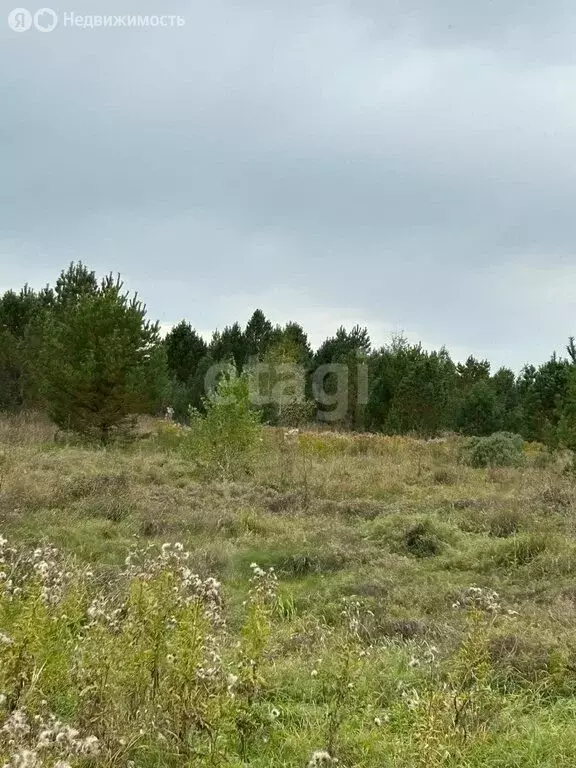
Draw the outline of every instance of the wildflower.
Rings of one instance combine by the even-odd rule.
[[[23,710],[15,710],[6,721],[2,728],[0,730],[1,733],[5,733],[10,737],[16,739],[21,739],[21,737],[27,735],[31,729],[26,714]]]
[[[174,664],[175,660],[175,656],[172,654],[167,654],[166,659],[167,663],[170,664]]]
[[[308,764],[308,768],[318,768],[321,766],[335,765],[338,761],[337,758],[333,758],[327,751],[316,751],[312,754]]]
[[[48,746],[52,740],[53,732],[51,729],[46,729],[39,733],[37,746],[40,747]]]
[[[234,688],[238,680],[238,676],[231,673],[227,675],[227,690],[229,694],[233,696],[234,694],[233,695]]]
[[[13,757],[12,764],[17,768],[35,768],[41,764],[38,754],[35,750],[23,749]]]
[[[402,682],[399,686],[399,690],[401,690],[401,695],[402,699],[406,702],[407,707],[411,710],[415,709],[419,706],[420,702],[420,698],[418,692],[414,688],[408,689],[404,688]]]
[[[429,645],[426,649],[424,653],[424,660],[426,663],[433,664],[435,661],[438,653],[438,649],[433,645]]]
[[[318,674],[318,673],[317,669],[313,669],[311,672],[311,677],[316,678]]]
[[[222,611],[221,585],[216,579],[212,578],[203,579],[191,570],[187,564],[191,558],[191,553],[185,550],[179,542],[173,545],[167,542],[162,545],[160,554],[153,558],[150,557],[152,546],[140,551],[136,550],[131,554],[126,575],[136,577],[140,579],[149,580],[163,572],[170,571],[175,578],[172,590],[180,606],[186,606],[195,603],[201,603],[207,617],[214,629],[226,626]]]
[[[273,708],[270,713],[271,719],[276,719],[280,716],[280,712],[277,708]]]
[[[408,664],[409,668],[415,668],[419,666],[420,665],[420,661],[417,657],[413,656],[412,656]]]
[[[261,577],[265,576],[265,571],[256,563],[254,562],[250,564],[250,567],[253,572],[253,577]]]
[[[495,590],[485,589],[475,586],[470,586],[459,599],[452,604],[453,609],[463,609],[483,611],[496,613],[501,609],[499,595]]]
[[[382,724],[382,719],[378,717],[374,717],[374,724],[378,727],[380,727]]]
[[[272,603],[276,597],[277,577],[272,566],[267,571],[260,567],[257,563],[253,562],[250,566],[252,572],[250,594],[251,601],[263,604]]]
[[[97,737],[92,735],[93,736],[89,736],[85,739],[81,749],[82,753],[88,756],[93,757],[98,755],[100,750],[100,746],[99,741]]]

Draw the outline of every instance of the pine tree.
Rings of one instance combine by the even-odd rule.
[[[403,434],[411,431],[428,438],[438,434],[450,424],[455,372],[455,367],[446,350],[427,352],[419,344],[411,347],[407,346],[399,352],[403,359],[397,369],[401,373],[396,380],[385,426],[387,432]]]
[[[273,329],[269,342],[259,361],[253,362],[247,369],[248,377],[254,401],[262,406],[263,419],[268,423],[296,426],[310,420],[313,407],[306,407],[306,386],[310,367],[311,351],[305,334],[301,327],[294,323],[289,323],[283,328],[278,326]]]
[[[551,359],[536,369],[532,366],[526,366],[518,383],[522,409],[524,413],[522,434],[527,439],[553,444],[555,440],[560,408],[565,399],[568,387],[568,382],[572,368],[568,360],[560,359],[554,354]]]
[[[558,444],[571,450],[576,451],[576,367],[572,366],[569,376],[566,392],[563,400],[558,409],[558,422],[556,438]]]
[[[48,288],[37,293],[26,285],[19,293],[8,291],[0,299],[0,410],[7,409],[12,410],[37,405],[36,366],[38,351],[41,344],[41,330],[46,312],[53,306],[54,295]]]
[[[18,409],[22,404],[23,399],[21,389],[22,385],[23,367],[18,341],[7,328],[0,326],[0,411]]]
[[[319,416],[321,420],[333,421],[335,416],[342,425],[355,429],[365,428],[366,412],[366,405],[368,398],[368,384],[367,379],[369,354],[371,349],[371,342],[367,329],[356,325],[349,332],[343,327],[338,328],[335,336],[327,339],[317,351],[314,360],[314,381],[315,397],[320,403],[332,399],[336,406],[319,410]],[[328,366],[326,375],[321,378],[317,373],[322,371],[324,366]],[[335,365],[335,370],[329,371]]]
[[[501,414],[499,407],[497,395],[489,380],[480,379],[468,387],[461,400],[457,424],[458,430],[465,435],[474,436],[486,436],[499,431],[501,424]]]
[[[245,331],[244,331],[246,362],[251,362],[262,359],[270,343],[273,332],[272,324],[266,318],[262,310],[256,309],[247,324]]]
[[[81,261],[76,263],[72,262],[69,266],[67,270],[62,272],[56,282],[54,290],[54,306],[59,309],[64,309],[68,306],[77,302],[86,296],[95,295],[99,292],[99,287],[95,272],[89,270]]]
[[[478,360],[473,356],[469,356],[464,364],[460,363],[456,364],[456,371],[458,376],[459,386],[465,388],[471,386],[479,381],[485,381],[489,379],[490,375],[490,363],[486,360]]]
[[[213,335],[209,348],[209,356],[216,362],[231,362],[239,373],[240,373],[246,360],[246,341],[244,333],[241,328],[239,323],[235,322],[232,326],[226,326],[222,332],[216,331]]]
[[[188,322],[183,320],[166,335],[164,343],[166,349],[168,370],[181,383],[188,384],[195,376],[199,363],[205,356],[207,352],[207,344]]]
[[[150,403],[148,374],[155,347],[159,341],[158,326],[146,320],[146,308],[136,297],[123,292],[122,282],[109,275],[97,287],[75,294],[69,293],[57,312],[51,313],[46,320],[41,358],[42,387],[50,416],[59,427],[97,438],[105,444],[120,431],[129,429],[132,415],[146,410]]]

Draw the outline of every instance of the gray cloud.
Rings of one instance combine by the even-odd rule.
[[[146,299],[152,314],[168,324],[186,315],[202,330],[246,317],[259,304],[276,320],[308,319],[314,339],[355,318],[370,325],[377,342],[399,329],[432,345],[446,344],[457,356],[472,352],[517,368],[528,360],[542,360],[573,331],[576,226],[572,208],[576,177],[574,92],[576,7],[560,0],[545,5],[512,0],[471,5],[451,0],[296,2],[274,5],[260,1],[163,4],[120,2],[57,8],[78,13],[177,13],[187,19],[181,29],[57,29],[51,34],[0,32],[3,118],[0,124],[0,261],[3,288],[44,283],[72,258],[81,258],[98,270],[119,269]]]

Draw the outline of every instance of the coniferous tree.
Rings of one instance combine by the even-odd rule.
[[[387,431],[395,433],[414,432],[425,437],[431,437],[448,428],[450,423],[450,407],[452,400],[452,390],[454,382],[454,365],[445,349],[428,353],[422,349],[420,344],[404,350],[404,362],[402,376],[397,380],[386,423]]]
[[[566,392],[564,397],[558,409],[558,420],[556,437],[558,445],[576,451],[576,366],[572,366],[569,374]]]
[[[364,429],[366,424],[366,407],[368,399],[368,366],[371,344],[367,329],[356,325],[349,332],[343,327],[338,328],[335,336],[327,339],[316,352],[313,363],[313,372],[315,388],[321,391],[319,416],[331,422],[335,415],[339,424],[354,429]],[[329,406],[323,408],[322,399],[335,400],[335,407]],[[325,376],[317,376],[323,368],[327,371]]]
[[[75,294],[66,292],[58,311],[49,314],[45,325],[41,359],[42,387],[50,416],[59,427],[95,437],[106,443],[118,432],[129,427],[131,415],[144,411],[150,406],[149,377],[155,346],[159,343],[158,324],[152,324],[146,318],[146,307],[136,298],[124,293],[121,280],[108,276],[97,287]]]
[[[53,306],[53,294],[48,288],[36,293],[26,285],[19,293],[8,291],[0,299],[0,409],[16,409],[38,405],[37,376],[35,371],[38,353],[41,343],[41,330],[46,312]]]
[[[485,381],[489,379],[490,375],[490,363],[486,360],[479,360],[472,355],[467,358],[465,363],[458,363],[456,366],[456,371],[458,378],[459,386],[464,389],[480,381]]]
[[[183,320],[165,336],[164,345],[166,349],[168,371],[182,384],[188,384],[193,378],[200,362],[207,354],[208,346],[204,340],[191,326],[187,321]]]
[[[217,362],[232,362],[237,370],[240,374],[246,359],[246,339],[239,323],[235,322],[232,326],[226,326],[222,332],[215,331],[210,344],[208,352],[211,358]]]
[[[0,326],[0,410],[15,410],[22,406],[23,402],[22,386],[23,382],[23,363],[17,340],[11,332],[5,327]]]
[[[263,420],[268,423],[295,426],[312,420],[311,402],[306,407],[306,395],[307,379],[310,371],[311,351],[306,335],[301,327],[295,323],[288,323],[284,328],[277,326],[270,335],[270,340],[260,359],[253,358],[253,363],[248,366],[249,382],[254,400],[262,410]]]
[[[96,295],[99,289],[99,285],[95,272],[90,270],[81,262],[73,262],[69,265],[68,269],[62,272],[56,282],[53,293],[54,297],[54,307],[58,310],[62,310],[80,301],[83,297]]]
[[[487,379],[480,379],[467,387],[461,399],[457,423],[458,432],[470,436],[486,436],[499,431],[501,424],[501,414],[496,392]]]
[[[273,334],[273,327],[270,321],[267,320],[262,310],[256,309],[247,324],[244,333],[246,362],[257,360],[261,360],[270,344]]]
[[[491,384],[496,394],[498,405],[499,425],[497,431],[503,431],[511,433],[521,433],[522,429],[522,412],[517,381],[513,371],[502,366],[494,375],[491,380]]]
[[[554,354],[550,360],[537,368],[530,366],[525,367],[519,381],[519,389],[523,414],[523,423],[522,434],[527,439],[553,444],[558,424],[559,410],[567,392],[571,366],[567,360],[560,359]]]

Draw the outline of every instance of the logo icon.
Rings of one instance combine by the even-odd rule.
[[[8,16],[8,23],[11,29],[18,32],[23,32],[28,31],[33,25],[39,32],[50,32],[54,30],[58,24],[58,16],[56,12],[50,8],[42,8],[33,14],[28,10],[24,8],[16,8],[11,11]]]
[[[25,32],[31,28],[33,21],[32,14],[27,9],[21,8],[16,8],[11,11],[8,16],[8,24],[13,31],[20,32]]]
[[[33,22],[36,29],[42,32],[50,32],[54,30],[58,23],[58,17],[55,11],[49,8],[42,8],[34,14]]]

